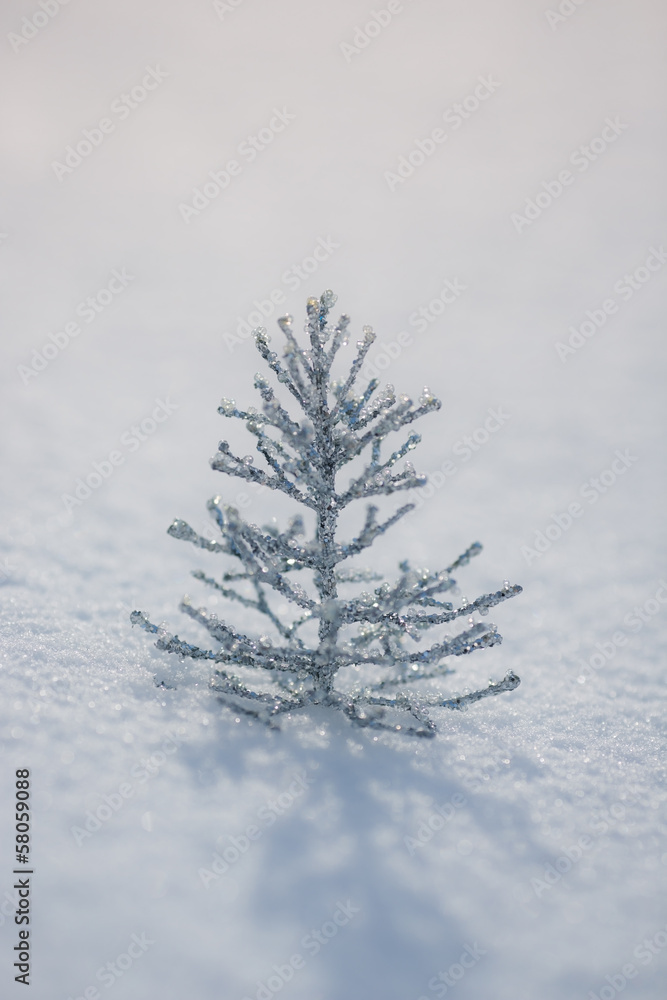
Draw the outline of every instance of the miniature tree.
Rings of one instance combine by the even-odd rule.
[[[251,457],[237,458],[223,440],[211,463],[213,469],[286,494],[314,515],[314,535],[307,539],[303,518],[296,515],[282,533],[274,524],[261,528],[247,522],[218,495],[207,504],[222,540],[202,536],[180,519],[167,530],[172,536],[237,560],[241,567],[215,580],[198,570],[192,574],[226,598],[266,616],[269,633],[252,638],[184,598],[179,608],[209,631],[218,648],[203,650],[153,625],[141,611],[132,612],[131,622],[158,636],[157,648],[186,657],[209,660],[217,666],[210,684],[228,706],[274,725],[276,716],[316,704],[340,710],[355,724],[428,737],[436,732],[426,708],[437,706],[460,709],[479,699],[514,689],[521,681],[512,671],[500,682],[457,698],[445,698],[426,682],[452,672],[441,665],[447,657],[461,655],[502,642],[495,625],[476,621],[474,616],[521,592],[522,587],[509,585],[456,608],[439,598],[457,586],[451,575],[482,550],[476,542],[446,569],[433,572],[401,562],[397,581],[350,599],[338,593],[353,581],[383,579],[369,570],[341,570],[341,564],[364,550],[415,506],[409,502],[380,524],[377,505],[367,504],[365,521],[357,537],[344,543],[337,540],[337,519],[351,502],[421,486],[427,481],[406,461],[399,472],[394,468],[422,439],[414,433],[386,458],[380,455],[386,437],[442,405],[425,388],[417,406],[406,396],[396,396],[391,385],[378,392],[375,378],[358,395],[352,390],[376,335],[366,326],[347,378],[331,382],[332,365],[339,350],[347,344],[349,317],[343,315],[335,326],[328,325],[328,314],[337,297],[327,290],[320,299],[308,299],[306,332],[311,346],[302,349],[294,335],[290,315],[277,320],[285,338],[283,361],[269,347],[269,337],[262,327],[253,332],[258,351],[304,412],[301,420],[294,419],[260,373],[253,381],[263,400],[262,411],[238,409],[233,400],[223,399],[218,412],[244,421],[266,466],[258,469]],[[422,633],[460,618],[468,618],[467,628],[422,648]],[[342,468],[364,452],[371,458],[343,487],[336,483]],[[295,616],[288,622],[268,602],[272,590],[282,604],[295,606]],[[344,667],[354,675],[349,690],[336,689],[333,682]],[[269,681],[268,690],[249,686],[254,672]],[[419,698],[407,685],[423,681]],[[298,574],[305,585],[292,580]]]

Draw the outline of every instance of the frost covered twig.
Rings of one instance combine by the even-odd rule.
[[[327,318],[336,296],[329,292],[307,302],[307,348],[298,344],[289,315],[278,321],[285,339],[282,361],[272,349],[265,329],[254,331],[257,350],[303,412],[297,420],[276,396],[264,375],[254,376],[262,408],[239,409],[233,400],[221,400],[220,415],[245,422],[264,468],[255,466],[253,456],[236,457],[224,439],[211,463],[213,469],[283,493],[313,513],[315,530],[309,539],[303,519],[297,515],[282,532],[275,524],[261,527],[248,523],[218,495],[207,506],[220,534],[220,541],[201,536],[183,520],[175,520],[168,530],[172,536],[237,561],[239,570],[224,572],[219,581],[199,570],[192,574],[223,598],[265,617],[267,634],[248,636],[185,598],[180,609],[205,629],[216,643],[210,650],[191,645],[151,623],[143,612],[133,611],[131,622],[158,636],[157,647],[186,659],[209,660],[215,666],[211,686],[225,705],[275,726],[276,716],[317,704],[342,711],[354,725],[431,737],[436,729],[426,710],[430,707],[461,709],[475,701],[516,688],[520,679],[513,673],[483,689],[447,700],[427,683],[452,672],[442,661],[502,642],[495,625],[476,620],[475,615],[487,616],[489,609],[521,592],[521,586],[509,586],[457,606],[441,597],[457,589],[453,574],[482,550],[477,542],[441,571],[417,570],[403,560],[397,581],[347,599],[338,590],[351,582],[382,579],[370,569],[339,569],[341,563],[361,553],[414,507],[408,502],[380,523],[376,505],[367,504],[365,519],[357,535],[347,542],[338,540],[338,518],[351,502],[413,488],[427,481],[405,458],[422,439],[415,433],[382,455],[387,437],[442,405],[426,388],[416,404],[387,385],[381,392],[375,379],[358,395],[354,387],[375,334],[366,326],[347,377],[337,380],[330,377],[337,354],[347,343],[349,318],[343,315],[333,327]],[[426,631],[468,617],[467,627],[454,635],[441,635],[428,645],[421,644]],[[349,691],[335,687],[336,676],[347,670],[356,675]],[[342,484],[342,469],[356,459],[353,477]],[[257,671],[263,671],[266,689],[256,690]],[[422,681],[421,694],[409,694],[408,685]],[[296,611],[291,621],[285,614],[291,605]],[[367,463],[359,469],[359,459],[365,451]]]

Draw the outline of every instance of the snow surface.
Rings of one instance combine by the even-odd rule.
[[[665,267],[627,299],[612,287],[666,240],[661,125],[664,120],[664,6],[655,1],[560,4],[573,12],[550,27],[545,3],[414,0],[347,63],[341,48],[369,18],[373,5],[344,0],[332,6],[251,0],[225,5],[100,0],[64,6],[16,53],[8,40],[2,68],[6,196],[1,219],[5,320],[1,565],[2,628],[1,995],[27,995],[13,980],[13,769],[30,767],[33,793],[33,1000],[104,996],[116,999],[413,1000],[447,994],[462,1000],[578,1000],[593,996],[657,1000],[666,996],[664,661],[665,598],[664,337],[658,314]],[[134,607],[196,642],[202,635],[176,608],[183,592],[213,608],[189,570],[219,564],[164,534],[174,516],[201,528],[210,495],[238,498],[238,485],[206,464],[228,427],[215,412],[221,395],[253,403],[252,375],[262,364],[248,339],[231,352],[223,337],[277,288],[288,298],[275,312],[303,315],[306,296],[334,288],[357,330],[369,323],[379,332],[376,358],[406,330],[414,339],[385,370],[397,389],[416,394],[427,381],[444,408],[422,421],[416,468],[431,473],[451,458],[457,471],[370,552],[376,566],[391,572],[400,558],[440,568],[479,538],[485,550],[458,578],[468,598],[515,581],[525,593],[493,611],[505,644],[458,661],[442,692],[462,692],[515,669],[522,686],[463,713],[435,712],[441,732],[432,742],[372,735],[323,710],[297,714],[277,734],[221,709],[195,669],[170,690],[176,666],[127,620]],[[76,319],[76,306],[124,269],[134,277],[120,295],[35,377],[20,377],[49,336]],[[178,206],[235,155],[244,167],[221,196],[186,224]],[[110,113],[116,128],[74,172],[57,180],[52,163]],[[384,175],[439,126],[449,135],[422,166],[392,192]],[[520,234],[510,218],[568,166],[574,181]],[[554,346],[611,296],[620,308],[564,362]],[[68,520],[62,498],[114,450],[124,459]],[[243,138],[269,125],[276,107],[296,116],[250,164],[236,152]],[[144,78],[149,66],[169,74],[124,121],[109,108]],[[500,85],[458,129],[441,117],[489,76]],[[467,288],[422,332],[408,318],[438,295],[447,278]],[[521,551],[576,501],[583,514],[539,557]],[[569,155],[601,134],[607,117],[627,126],[583,172]],[[293,291],[280,277],[312,253],[320,238],[340,245]],[[456,446],[500,407],[509,417],[467,461]],[[624,473],[592,504],[580,489],[611,466],[617,450],[630,456]],[[128,784],[132,795],[89,838],[72,831]],[[288,504],[252,495],[246,515],[257,522],[295,512]],[[222,876],[208,880],[216,852],[231,857],[249,825],[260,833]],[[177,408],[138,445],[130,428],[150,417],[159,398]],[[40,8],[11,0],[1,12],[5,37]],[[134,933],[146,946],[120,976],[99,970],[126,952]],[[342,924],[315,955],[311,930],[332,933],[334,913]],[[285,982],[274,978],[298,952],[305,963]],[[598,644],[614,653],[586,670]]]

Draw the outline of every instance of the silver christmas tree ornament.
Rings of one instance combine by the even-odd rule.
[[[139,611],[132,612],[131,622],[158,636],[157,647],[180,656],[213,661],[212,688],[227,706],[275,726],[277,716],[315,705],[341,710],[353,724],[431,738],[437,729],[427,713],[429,707],[460,709],[477,700],[514,689],[521,680],[511,671],[499,682],[460,697],[444,698],[433,681],[451,672],[442,661],[502,642],[495,625],[475,619],[523,589],[510,585],[457,607],[441,598],[458,590],[452,574],[482,550],[476,542],[448,567],[434,572],[401,562],[399,578],[355,597],[344,596],[353,582],[383,579],[370,570],[341,568],[344,563],[367,548],[415,506],[408,502],[380,523],[376,505],[367,504],[365,520],[357,536],[346,542],[338,541],[338,520],[349,503],[424,485],[426,481],[404,457],[422,440],[414,432],[390,455],[382,454],[386,438],[442,404],[425,388],[417,404],[388,385],[379,392],[377,378],[355,393],[364,360],[376,335],[366,326],[347,378],[332,381],[333,360],[348,341],[349,317],[344,315],[332,326],[328,316],[337,296],[327,291],[307,301],[306,349],[297,342],[290,315],[277,320],[285,340],[281,359],[270,347],[265,328],[254,331],[256,347],[281,385],[289,392],[302,412],[296,420],[260,373],[254,379],[263,407],[240,410],[233,400],[223,399],[218,410],[224,417],[242,420],[253,437],[264,468],[256,467],[252,456],[238,458],[222,440],[211,468],[287,495],[308,511],[315,530],[309,538],[303,517],[293,517],[285,530],[248,523],[218,495],[207,506],[220,533],[219,541],[200,535],[183,520],[174,520],[168,534],[237,561],[216,580],[197,570],[192,574],[225,598],[266,617],[266,634],[246,635],[184,598],[179,608],[204,627],[215,641],[215,648],[204,650],[165,632]],[[423,646],[425,632],[467,618],[465,630]],[[363,453],[368,463],[356,462],[353,477],[341,485],[342,469]],[[295,610],[289,617],[271,601]],[[343,688],[334,686],[342,670]]]

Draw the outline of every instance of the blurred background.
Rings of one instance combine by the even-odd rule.
[[[663,9],[657,3],[565,3],[550,8],[536,3],[437,4],[421,0],[374,9],[347,2],[325,11],[288,3],[57,4],[9,3],[5,9],[2,245],[5,325],[5,447],[19,472],[6,481],[23,515],[42,522],[65,512],[62,500],[166,394],[179,408],[124,464],[104,486],[105,504],[116,509],[131,490],[137,518],[168,490],[168,507],[200,494],[220,425],[211,407],[247,383],[258,362],[247,328],[289,311],[300,315],[306,297],[332,286],[358,329],[369,323],[377,330],[381,377],[412,393],[426,381],[445,402],[427,467],[438,467],[458,441],[484,423],[489,407],[503,405],[512,418],[460,475],[452,503],[475,501],[474,524],[512,509],[529,532],[577,495],[580,485],[610,463],[616,447],[634,445],[643,455],[632,476],[643,531],[653,478],[651,440],[659,425],[662,336],[656,320],[664,279],[661,266],[629,287],[622,278],[640,268],[663,237]],[[493,465],[494,506],[473,485]],[[81,524],[93,516],[102,496],[77,511]],[[524,539],[513,536],[502,559],[513,559]],[[611,297],[616,311],[591,321]],[[594,336],[575,334],[588,321]]]

